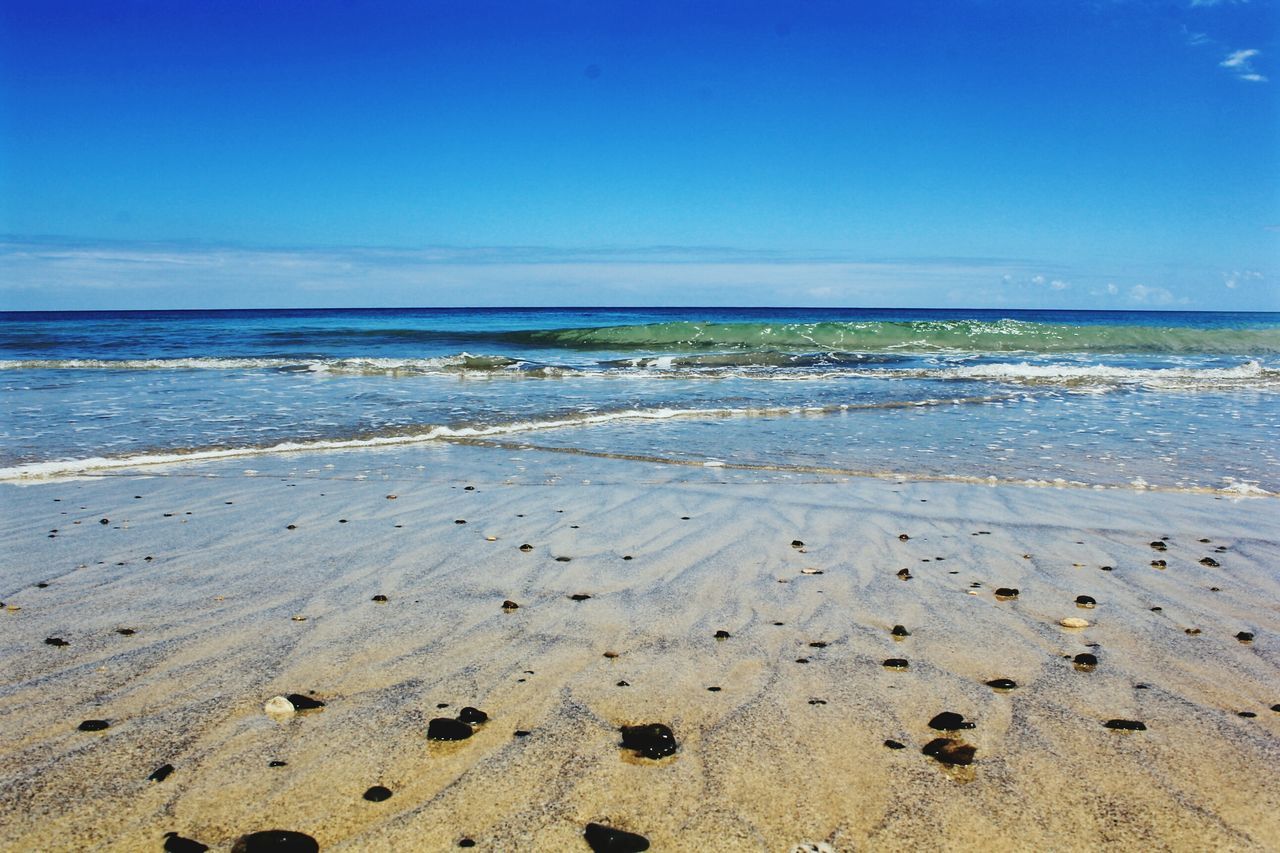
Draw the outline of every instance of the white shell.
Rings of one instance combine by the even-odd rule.
[[[1078,617],[1068,617],[1060,620],[1060,624],[1064,627],[1071,628],[1084,628],[1089,627],[1090,623],[1086,620]]]
[[[264,704],[264,710],[268,715],[277,716],[285,716],[294,714],[296,710],[294,706],[288,699],[283,696],[274,696]]]

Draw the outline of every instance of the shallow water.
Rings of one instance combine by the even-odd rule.
[[[1280,479],[1280,315],[1154,312],[837,311],[816,309],[484,310],[12,313],[0,315],[0,382],[7,413],[0,425],[0,464],[6,477],[67,472],[173,454],[251,453],[318,442],[339,444],[500,436],[565,449],[753,465],[822,467],[849,471],[1119,485],[1278,491]]]

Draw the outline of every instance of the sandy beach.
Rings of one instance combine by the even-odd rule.
[[[788,850],[804,842],[841,850],[970,849],[1268,850],[1280,846],[1280,792],[1267,780],[1280,757],[1279,520],[1275,499],[883,480],[663,465],[487,447],[452,445],[239,459],[147,468],[82,479],[3,486],[0,724],[0,849],[162,850],[168,832],[225,851],[246,833],[279,828],[308,834],[324,849],[588,850],[583,827],[593,822],[645,836],[655,850]],[[676,753],[652,760],[622,747],[621,726],[669,725]],[[430,720],[457,717],[466,706],[488,715],[464,741],[428,740]],[[263,704],[294,693],[324,702],[318,710],[269,716]],[[1109,730],[1109,720],[1142,722],[1144,731]],[[385,786],[390,798],[366,800],[371,786]]]

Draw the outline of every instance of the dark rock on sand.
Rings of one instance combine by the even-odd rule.
[[[895,637],[905,637],[910,636],[910,632],[902,625],[894,625],[891,631],[891,635]]]
[[[808,643],[810,648],[824,648],[827,646],[827,642],[818,641]]]
[[[633,751],[642,757],[653,759],[661,758],[675,753],[678,745],[670,728],[660,723],[651,723],[634,726],[621,726],[622,747]]]
[[[79,731],[92,732],[101,731],[107,729],[109,725],[108,721],[97,719],[90,719],[80,723],[78,727]]]
[[[457,847],[462,848],[471,848],[476,846],[476,842],[472,839],[468,837],[464,837],[458,841]]]
[[[324,702],[302,694],[292,693],[285,697],[294,707],[298,711],[316,710],[325,707]]]
[[[1202,634],[1201,629],[1194,627],[1189,628],[1185,629],[1185,633],[1192,636]]]
[[[616,686],[621,687],[630,687],[629,681],[621,680],[616,683]]]
[[[1019,594],[1019,590],[1015,588],[1008,588],[1003,587],[995,589],[995,594],[997,598],[1016,598]]]
[[[534,549],[530,544],[526,543],[519,546],[518,550],[528,553]]]
[[[729,639],[732,635],[726,630],[721,629],[716,631],[714,635],[714,639],[720,640]]]
[[[513,732],[513,736],[518,738],[522,738],[526,737],[530,735],[530,731],[526,730],[516,730]]]
[[[792,547],[798,549],[804,547],[804,542],[798,539],[792,541],[791,544]]]
[[[591,850],[597,853],[638,853],[649,849],[650,843],[644,836],[595,823],[589,823],[585,828],[583,835]]]
[[[898,535],[898,539],[901,541],[908,541],[910,538],[908,534],[903,533]]]
[[[390,789],[380,785],[376,785],[367,789],[363,795],[364,799],[371,802],[381,802],[389,799],[392,795]]]
[[[319,846],[315,839],[301,832],[275,829],[243,835],[237,839],[230,853],[317,853]]]
[[[427,735],[428,739],[443,741],[455,741],[467,739],[472,736],[473,731],[470,725],[457,719],[447,718],[435,718],[430,721]]]
[[[1078,669],[1082,671],[1092,671],[1098,664],[1098,660],[1096,656],[1090,653],[1081,653],[1074,656],[1073,661],[1073,665]]]
[[[947,738],[937,738],[925,745],[922,750],[923,754],[933,758],[941,763],[952,766],[967,766],[972,764],[976,751],[975,747]]]
[[[883,660],[882,664],[883,667],[893,669],[906,669],[910,666],[908,660],[899,658],[891,658]]]
[[[475,725],[482,724],[488,721],[488,715],[484,712],[472,706],[466,706],[461,709],[458,715],[458,719],[464,723]]]
[[[274,768],[287,766],[287,762],[280,760],[273,760],[268,762],[268,768]]]
[[[1076,597],[1075,602],[1078,607],[1085,608],[1092,608],[1096,606],[1096,601],[1093,597],[1086,595],[1080,595]]]
[[[963,715],[954,712],[946,711],[935,715],[928,723],[929,727],[941,731],[955,731],[965,729],[971,729],[975,728],[975,724],[969,721],[965,721]]]
[[[104,517],[100,519],[99,523],[103,525],[107,525],[111,522],[110,521],[109,519]]]
[[[1254,639],[1254,633],[1242,631],[1236,634],[1235,637],[1240,643],[1251,643]]]
[[[1150,547],[1155,550],[1159,551],[1163,551],[1167,550],[1167,546],[1165,542],[1158,540],[1156,540],[1149,543]]]
[[[294,524],[290,524],[286,526],[287,531],[288,530],[296,530],[297,526]]]
[[[124,636],[130,636],[136,633],[135,629],[127,628],[121,628],[116,630],[117,633]]]
[[[997,690],[1011,690],[1017,688],[1016,682],[1007,678],[997,678],[984,683],[990,687]]]
[[[59,637],[47,637],[44,642],[48,645],[57,647],[68,646],[69,642]]]
[[[1103,726],[1109,729],[1127,731],[1145,731],[1147,728],[1143,722],[1123,719],[1113,719],[1106,721]]]
[[[912,576],[908,568],[903,568],[897,572],[897,577],[903,581],[910,580]]]
[[[508,611],[518,609],[519,605],[515,602],[509,599],[502,602],[501,608]]]
[[[572,559],[567,556],[558,556],[554,559],[558,562],[568,562]]]
[[[577,602],[584,601],[589,599],[592,597],[588,594],[584,594],[580,593],[578,594],[574,594],[569,596],[570,600]]]
[[[1244,718],[1256,718],[1257,714],[1254,712],[1245,710],[1237,712],[1237,716]]]
[[[173,765],[166,763],[154,771],[148,778],[151,782],[163,782],[175,769]]]
[[[1219,567],[1220,565],[1216,560],[1210,557],[1204,557],[1198,562],[1202,565],[1209,567]]]
[[[883,743],[884,746],[892,750],[901,750],[906,748],[905,744],[891,739],[886,739]]]
[[[810,662],[808,658],[802,657],[801,658],[797,658],[795,662],[799,664],[807,664]]]
[[[388,601],[387,595],[379,594],[373,596],[371,600],[375,602],[384,603]]]
[[[167,853],[202,853],[209,850],[208,846],[194,840],[179,835],[175,832],[167,832],[164,836],[163,850]]]

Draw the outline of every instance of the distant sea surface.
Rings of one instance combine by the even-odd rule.
[[[673,463],[767,470],[798,477],[818,472],[1106,487],[1211,490],[1237,494],[1280,493],[1280,313],[806,309],[581,309],[450,309],[0,313],[0,477],[8,479],[114,468],[177,456],[196,458],[403,443],[478,440],[588,454],[640,456]]]

